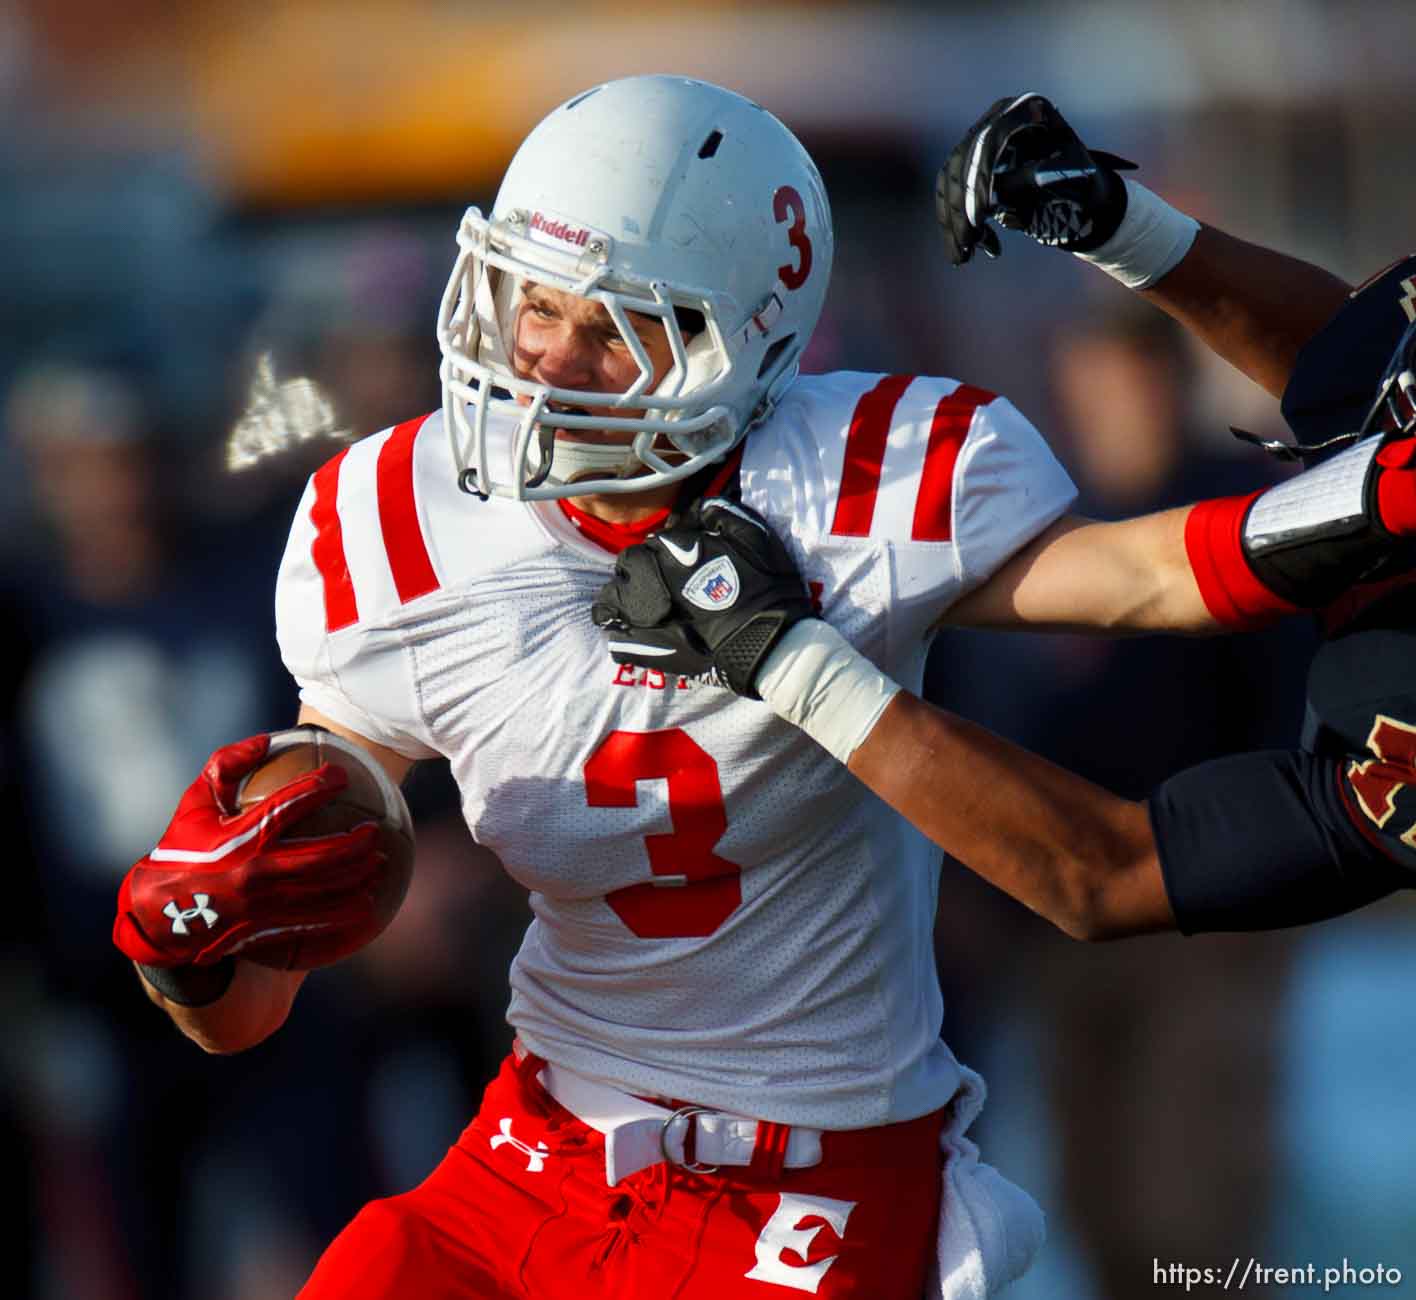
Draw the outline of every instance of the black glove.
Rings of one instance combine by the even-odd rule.
[[[616,663],[656,668],[683,678],[710,675],[739,695],[760,700],[755,684],[757,672],[772,648],[795,622],[813,615],[810,598],[786,548],[756,512],[735,502],[715,498],[697,503],[671,526],[619,554],[614,578],[601,589],[591,609],[593,623],[609,634],[611,655]]]
[[[963,266],[979,245],[992,258],[1001,253],[997,232],[986,223],[993,219],[1044,244],[1075,252],[1091,251],[1113,236],[1126,211],[1127,191],[1117,171],[1134,169],[1136,164],[1100,150],[1089,150],[1049,100],[1037,94],[1001,98],[973,125],[952,152],[936,180],[936,211],[952,263]]]

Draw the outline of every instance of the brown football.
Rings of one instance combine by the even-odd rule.
[[[242,949],[239,956],[276,969],[311,969],[333,964],[368,944],[386,928],[400,907],[411,879],[415,852],[412,819],[399,788],[366,749],[329,732],[303,727],[272,734],[267,760],[240,784],[236,801],[243,810],[302,775],[328,762],[345,770],[349,785],[335,799],[289,827],[282,838],[287,840],[333,834],[372,820],[379,824],[379,845],[387,860],[372,884],[374,908],[366,933],[351,933],[347,927],[333,933],[312,932],[253,944]]]

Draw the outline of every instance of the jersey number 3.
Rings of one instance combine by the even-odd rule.
[[[716,761],[680,728],[650,732],[612,731],[584,766],[588,806],[634,808],[638,803],[636,781],[666,779],[672,832],[644,836],[653,880],[610,892],[606,900],[634,935],[645,938],[697,937],[711,935],[741,903],[740,867],[712,852],[728,826]]]

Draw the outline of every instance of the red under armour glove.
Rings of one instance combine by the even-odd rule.
[[[378,829],[372,822],[345,832],[289,841],[279,839],[285,830],[332,799],[348,785],[344,770],[327,764],[290,782],[244,812],[235,811],[238,786],[266,757],[270,737],[261,734],[217,750],[184,796],[160,843],[131,869],[120,888],[113,943],[130,959],[149,966],[213,965],[253,942],[292,933],[352,926],[366,930],[372,905],[367,883],[380,869],[384,855],[375,847]]]
[[[1358,583],[1375,582],[1411,566],[1416,532],[1416,439],[1404,436],[1385,443],[1377,434],[1285,482],[1252,495],[1201,502],[1193,507],[1186,522],[1185,542],[1190,563],[1207,608],[1216,620],[1239,630],[1263,625],[1280,615],[1328,605]]]

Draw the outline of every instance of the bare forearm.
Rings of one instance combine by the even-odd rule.
[[[138,971],[138,976],[149,999],[166,1013],[182,1033],[207,1052],[217,1054],[237,1053],[257,1044],[278,1030],[287,1018],[297,992],[307,973],[303,971],[279,971],[237,958],[234,976],[225,994],[217,1000],[204,1006],[184,1006],[169,1000]]]
[[[1052,630],[1210,634],[1223,630],[1207,608],[1191,567],[1184,539],[1189,506],[1118,522],[1098,522],[1069,517],[1060,520],[1014,556],[985,583],[951,606],[941,621],[958,626]]]
[[[850,771],[938,845],[991,882],[1075,938],[1100,939],[1174,928],[1174,919],[1167,901],[1145,805],[1123,799],[969,722],[900,691],[849,761]]]
[[[1276,397],[1282,394],[1302,346],[1334,315],[1350,291],[1350,286],[1332,274],[1312,264],[1236,238],[1212,227],[1202,227],[1185,258],[1154,286],[1140,293],[1191,331],[1209,347]]]

